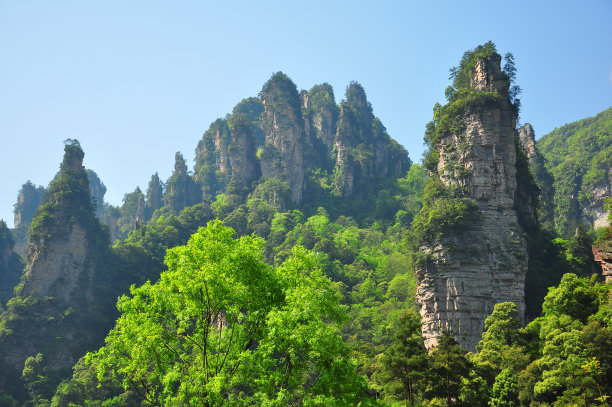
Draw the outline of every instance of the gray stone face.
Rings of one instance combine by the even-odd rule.
[[[30,256],[24,271],[25,280],[23,286],[22,297],[32,296],[37,297],[53,297],[63,303],[70,303],[74,297],[80,297],[83,293],[83,289],[90,290],[94,268],[90,258],[90,251],[86,232],[79,224],[75,223],[69,226],[70,230],[66,239],[50,239],[44,247],[33,247],[30,252]],[[90,297],[90,292],[84,294]]]
[[[303,119],[299,108],[301,104],[299,98],[295,100],[286,100],[281,97],[284,91],[274,85],[268,93],[262,92],[262,101],[264,108],[262,119],[262,127],[266,136],[266,140],[261,162],[262,177],[277,178],[288,182],[291,192],[291,200],[295,203],[301,203],[304,186],[305,169],[303,149],[304,139],[304,130]]]
[[[500,107],[485,107],[464,116],[465,132],[449,136],[441,140],[437,147],[440,154],[438,169],[442,182],[449,184],[455,182],[463,182],[480,210],[479,218],[468,229],[443,239],[434,246],[420,248],[430,254],[431,260],[417,270],[417,297],[423,322],[422,329],[427,349],[437,346],[437,337],[448,330],[465,349],[474,350],[484,329],[484,322],[496,303],[510,301],[516,303],[520,315],[524,315],[525,307],[524,291],[528,260],[526,244],[515,207],[515,200],[517,192],[516,169],[516,152],[514,139],[515,117],[511,104]],[[497,66],[482,62],[477,64],[472,86],[482,90],[495,90],[502,94],[508,90],[507,83],[498,81],[499,61]],[[459,181],[446,170],[448,162],[460,165],[469,170],[468,174]],[[481,71],[486,67],[494,70],[493,74]]]

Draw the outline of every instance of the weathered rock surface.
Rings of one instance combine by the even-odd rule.
[[[33,220],[27,260],[21,283],[15,298],[0,317],[0,322],[4,328],[0,333],[0,388],[6,389],[17,386],[26,358],[43,352],[45,365],[52,377],[54,372],[68,370],[83,353],[100,344],[109,326],[108,316],[112,314],[112,301],[101,294],[113,277],[104,262],[109,262],[110,254],[108,236],[96,217],[93,209],[86,172],[82,164],[84,155],[77,141],[70,140],[66,145],[64,158],[58,174],[50,184],[45,198]]]
[[[609,243],[607,244],[601,244],[593,246],[593,253],[595,262],[599,264],[602,270],[602,274],[604,277],[606,282],[612,284],[612,248]]]
[[[439,152],[438,172],[443,183],[463,182],[467,188],[468,196],[474,200],[480,211],[479,219],[471,224],[468,229],[443,238],[435,245],[421,248],[430,254],[430,260],[417,270],[418,289],[417,297],[423,322],[422,332],[428,349],[437,346],[437,337],[445,331],[449,331],[465,349],[473,350],[480,339],[486,318],[492,311],[496,303],[510,301],[516,304],[521,316],[525,311],[525,279],[528,263],[526,242],[519,224],[515,201],[517,191],[515,133],[516,115],[508,101],[502,106],[494,104],[469,111],[463,118],[466,131],[443,138],[436,147]],[[489,60],[476,62],[472,86],[476,90],[495,91],[505,98],[510,83],[501,73],[498,56]],[[458,166],[468,170],[459,182],[449,169]]]
[[[146,195],[145,208],[145,216],[147,220],[150,219],[155,211],[163,206],[163,185],[157,173],[152,176],[148,186]]]
[[[278,72],[264,86],[261,92],[261,98],[264,109],[262,116],[262,126],[266,139],[261,156],[261,169],[263,177],[280,179],[288,183],[291,193],[291,201],[299,204],[302,200],[304,185],[305,168],[303,147],[305,139],[303,118],[301,112],[301,102],[295,85],[284,73]]]
[[[546,167],[544,158],[538,149],[534,130],[531,124],[527,123],[518,130],[519,145],[528,159],[530,170],[540,190],[539,201],[539,206],[537,206],[537,214],[539,222],[548,230],[554,231],[554,178],[550,172]],[[529,203],[532,208],[536,207],[535,203]],[[518,196],[520,202],[522,197]]]
[[[194,205],[202,202],[202,190],[189,174],[185,160],[180,152],[176,152],[175,157],[175,167],[173,173],[166,184],[166,189],[163,197],[164,205],[178,214],[183,208]]]
[[[31,222],[44,196],[46,189],[42,186],[36,186],[28,180],[20,189],[14,211],[15,245],[14,250],[21,255],[25,254],[28,245],[27,236],[27,231],[29,230]]]
[[[336,156],[335,163],[335,187],[336,193],[349,197],[353,192],[355,183],[362,179],[370,179],[374,177],[390,177],[399,176],[409,168],[411,163],[405,150],[398,144],[390,138],[380,120],[373,115],[372,108],[366,97],[365,91],[360,84],[353,82],[348,87],[346,93],[346,101],[340,105],[335,145]]]
[[[18,283],[20,279],[23,267],[19,256],[14,250],[14,242],[11,233],[6,224],[3,220],[0,220],[0,306],[4,306],[9,299],[13,297],[13,289]]]

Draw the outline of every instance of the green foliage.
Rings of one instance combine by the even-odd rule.
[[[563,237],[568,238],[575,230],[576,224],[580,222],[583,217],[591,217],[590,208],[601,206],[603,202],[598,201],[593,194],[596,188],[610,183],[608,170],[612,164],[612,109],[608,109],[595,116],[565,125],[544,136],[538,140],[538,149],[546,159],[546,165],[554,177],[554,214],[556,231]]]
[[[377,380],[384,382],[382,392],[391,400],[406,401],[412,405],[416,402],[417,394],[422,391],[419,387],[424,379],[427,362],[427,356],[420,330],[421,326],[420,317],[413,309],[401,316],[394,337],[394,341],[381,357],[382,371]]]
[[[455,404],[454,400],[459,400],[462,380],[468,377],[471,367],[470,363],[466,356],[467,352],[459,346],[453,337],[448,334],[443,334],[438,339],[438,346],[430,353],[429,368],[427,373],[425,394],[427,398],[440,400],[445,400],[447,406],[451,406]]]
[[[468,197],[464,188],[458,185],[446,185],[436,177],[431,177],[425,189],[423,195],[423,207],[412,222],[412,228],[407,237],[409,246],[416,250],[423,244],[432,244],[443,237],[467,227],[477,219],[479,211],[474,201]]]
[[[122,314],[107,340],[106,346],[90,356],[90,360],[99,362],[99,377],[121,377],[125,389],[132,386],[150,403],[204,405],[284,405],[298,401],[310,405],[337,405],[356,404],[363,396],[364,384],[354,372],[348,349],[338,334],[338,324],[343,320],[344,310],[339,304],[332,284],[321,273],[312,254],[297,248],[291,257],[276,269],[263,262],[262,252],[264,240],[252,237],[232,238],[233,230],[214,222],[191,237],[188,245],[169,250],[166,260],[169,270],[161,274],[160,282],[131,288],[132,297],[121,297],[118,306]]]

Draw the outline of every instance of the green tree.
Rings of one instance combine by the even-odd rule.
[[[406,400],[413,406],[415,402],[415,396],[418,384],[422,380],[427,362],[427,354],[425,349],[421,332],[421,321],[419,315],[414,311],[407,311],[400,319],[393,343],[385,353],[382,358],[383,370],[383,376],[389,382],[399,382],[402,386],[391,386],[395,394],[400,400]]]
[[[432,398],[446,400],[446,405],[450,407],[457,404],[461,388],[462,380],[468,377],[471,368],[471,364],[466,357],[467,351],[461,348],[453,337],[450,334],[446,333],[438,338],[438,346],[430,353],[428,375],[427,379],[426,396]]]
[[[339,305],[334,286],[318,269],[314,256],[301,248],[296,248],[292,256],[276,269],[263,262],[264,240],[254,237],[232,238],[234,231],[218,222],[212,222],[191,237],[187,245],[169,250],[166,259],[167,269],[156,284],[147,283],[138,288],[132,286],[131,297],[122,296],[117,304],[121,315],[106,341],[106,345],[88,359],[99,364],[99,377],[121,378],[124,388],[136,391],[151,405],[190,405],[194,406],[249,405],[281,406],[294,404],[317,405],[356,405],[364,395],[365,381],[355,373],[349,350],[338,333],[340,324],[344,318],[344,309]]]

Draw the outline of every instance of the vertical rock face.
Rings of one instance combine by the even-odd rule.
[[[257,104],[249,100],[244,100],[234,108],[235,113],[226,117],[226,119],[219,119],[212,123],[209,129],[204,135],[196,150],[196,162],[195,169],[196,181],[201,184],[206,198],[211,200],[218,190],[225,188],[231,181],[235,181],[240,188],[248,188],[254,180],[260,177],[261,173],[259,163],[256,157],[256,141],[254,137],[254,118],[257,113]],[[262,129],[257,129],[260,133]]]
[[[539,204],[537,208],[537,213],[538,219],[546,229],[554,230],[554,179],[552,175],[546,167],[544,158],[536,146],[535,133],[531,124],[527,123],[518,130],[518,136],[519,144],[528,160],[530,170],[534,177],[537,184],[540,189]]]
[[[41,186],[37,187],[28,180],[22,187],[18,194],[17,203],[15,204],[14,217],[14,227],[18,228],[25,224],[29,226],[43,198],[45,192],[45,188]]]
[[[9,299],[13,297],[13,289],[18,283],[21,276],[23,266],[19,257],[15,251],[14,253],[14,241],[6,224],[3,220],[0,220],[0,305],[4,306]]]
[[[353,193],[355,182],[361,180],[379,176],[386,177],[399,176],[409,168],[411,163],[405,150],[390,138],[380,120],[374,117],[371,106],[361,85],[354,82],[348,86],[346,93],[346,99],[340,106],[339,116],[335,141],[335,149],[337,153],[335,169],[335,192],[347,197]]]
[[[93,206],[95,210],[96,215],[99,219],[103,219],[105,211],[104,198],[107,188],[97,175],[93,170],[87,169],[86,171],[89,183],[89,188]]]
[[[68,303],[84,294],[87,298],[91,299],[92,278],[95,271],[92,252],[91,241],[87,229],[91,224],[96,225],[97,220],[91,218],[93,214],[86,171],[82,164],[84,155],[79,146],[68,144],[66,148],[66,153],[58,175],[50,185],[46,202],[41,205],[37,215],[38,222],[31,231],[32,237],[29,248],[28,259],[24,272],[24,281],[20,296],[53,297],[61,302]],[[70,194],[63,194],[62,181],[70,187]]]
[[[301,95],[302,103],[302,110],[306,112],[305,123],[306,134],[308,135],[310,155],[309,166],[319,167],[328,170],[332,168],[332,152],[334,148],[336,129],[336,124],[338,116],[338,107],[336,106],[333,88],[327,83],[313,86],[308,92],[302,91]]]
[[[175,153],[175,168],[172,175],[166,184],[166,190],[163,199],[165,205],[178,214],[183,208],[194,205],[202,201],[202,196],[201,189],[188,173],[187,166],[181,152]]]
[[[472,89],[497,93],[502,101],[468,109],[462,118],[464,131],[452,133],[440,139],[435,147],[439,153],[438,172],[441,181],[447,185],[459,182],[465,187],[468,197],[474,201],[479,210],[478,220],[469,224],[468,229],[442,237],[435,245],[420,248],[429,254],[429,261],[423,263],[417,271],[418,286],[417,299],[420,305],[425,343],[429,349],[437,345],[437,338],[443,331],[450,331],[463,347],[473,350],[480,339],[486,319],[497,302],[512,301],[517,305],[520,315],[524,315],[525,307],[524,291],[527,268],[527,248],[515,206],[517,190],[517,152],[515,146],[515,132],[516,114],[506,97],[510,81],[501,73],[499,54],[475,63],[471,85]],[[453,174],[460,167],[463,174],[459,181]]]
[[[44,196],[46,189],[41,186],[37,187],[28,180],[20,189],[14,211],[14,221],[15,243],[14,250],[21,255],[25,254],[28,244],[27,233],[33,218]]]
[[[535,137],[535,133],[531,124],[527,123],[521,127],[518,131],[518,133],[520,144],[524,150],[528,158],[531,159],[536,154],[536,150],[535,145],[536,144]]]
[[[108,237],[95,215],[91,201],[86,171],[82,164],[84,154],[76,140],[71,140],[66,144],[64,158],[59,172],[51,183],[32,223],[27,261],[20,286],[15,299],[0,317],[0,323],[5,328],[0,333],[0,388],[6,389],[17,384],[27,357],[42,353],[51,378],[59,370],[67,371],[83,353],[99,344],[108,328],[108,322],[104,316],[111,312],[112,301],[101,294],[113,277],[108,269],[110,254]]]
[[[150,219],[155,211],[163,206],[163,185],[157,173],[155,173],[151,178],[150,182],[149,182],[146,196],[145,211],[145,216],[147,220]]]
[[[231,175],[232,181],[235,181],[239,187],[244,188],[250,187],[253,181],[259,178],[261,174],[256,155],[255,141],[253,137],[249,120],[245,114],[236,114],[231,117],[231,127],[230,134],[231,144],[228,146],[229,160],[231,168]]]
[[[304,141],[304,124],[302,116],[300,98],[295,85],[285,74],[278,72],[264,86],[261,92],[261,97],[264,109],[262,117],[262,127],[266,137],[265,145],[261,157],[261,168],[263,177],[276,178],[288,182],[291,192],[291,200],[295,203],[300,203],[302,199],[305,170],[303,149]]]

